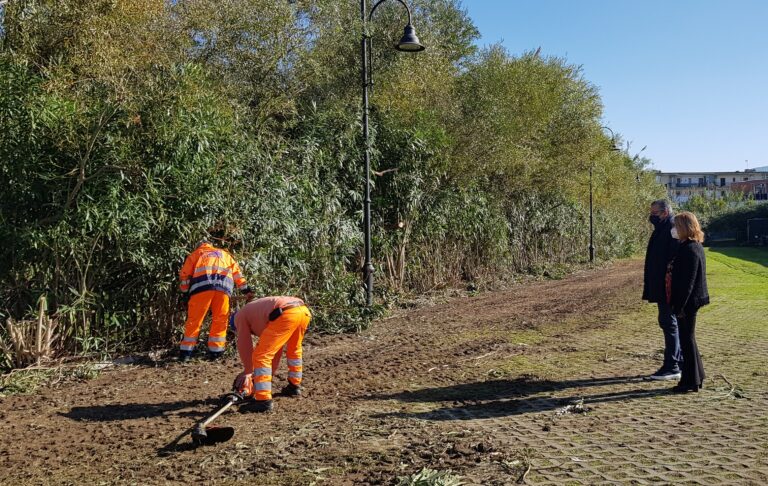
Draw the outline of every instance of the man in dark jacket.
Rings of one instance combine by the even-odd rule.
[[[653,380],[678,380],[680,376],[680,365],[682,358],[678,330],[677,320],[666,298],[665,280],[667,265],[674,257],[678,247],[678,241],[672,237],[671,231],[674,227],[672,210],[667,200],[657,200],[652,203],[649,220],[653,224],[654,229],[648,244],[645,261],[643,299],[658,305],[658,322],[663,331],[665,344],[663,364],[659,370],[648,377]]]

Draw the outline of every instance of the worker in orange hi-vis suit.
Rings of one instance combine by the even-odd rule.
[[[188,255],[180,271],[180,289],[188,299],[188,309],[183,338],[180,344],[180,360],[185,361],[190,359],[196,346],[202,322],[210,308],[212,315],[212,321],[208,337],[208,350],[210,359],[217,359],[224,355],[226,344],[226,334],[229,311],[229,300],[235,286],[250,299],[253,295],[246,282],[237,263],[227,251],[214,247],[207,241],[203,239],[192,253]]]
[[[272,410],[272,377],[278,366],[283,348],[285,345],[288,365],[288,385],[281,391],[284,396],[300,396],[303,370],[302,351],[302,341],[311,319],[311,313],[302,300],[295,297],[278,296],[260,298],[245,305],[237,313],[234,320],[237,331],[237,348],[245,370],[237,376],[233,385],[234,390],[246,397],[252,397],[256,400],[244,403],[241,407],[243,411],[266,412]],[[254,349],[252,336],[259,336],[258,343]]]

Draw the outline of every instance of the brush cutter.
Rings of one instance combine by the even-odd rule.
[[[243,397],[237,393],[232,393],[227,396],[227,400],[225,404],[219,408],[211,415],[195,426],[191,435],[194,445],[210,445],[227,441],[233,437],[235,431],[233,427],[206,427],[233,405],[243,400]]]

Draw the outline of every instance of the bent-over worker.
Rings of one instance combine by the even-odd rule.
[[[188,299],[188,309],[183,338],[180,344],[180,360],[185,361],[190,359],[196,346],[201,325],[209,309],[211,310],[212,318],[207,344],[210,358],[217,359],[223,356],[225,349],[230,297],[235,286],[250,299],[253,295],[246,282],[236,261],[226,250],[213,247],[208,241],[204,240],[199,243],[194,251],[187,256],[179,274],[180,280],[180,290]]]
[[[300,396],[303,366],[302,357],[302,341],[311,319],[311,313],[302,300],[296,297],[280,296],[273,296],[256,299],[242,307],[235,316],[235,325],[237,329],[237,349],[245,370],[235,378],[234,389],[245,397],[254,397],[254,401],[246,402],[240,409],[245,411],[266,412],[272,410],[272,376],[277,371],[283,346],[286,346],[289,384],[282,390],[282,394],[289,396]],[[254,350],[252,336],[258,336],[259,340]]]

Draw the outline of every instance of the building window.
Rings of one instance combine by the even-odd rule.
[[[721,178],[720,181],[720,185],[721,187],[725,186],[726,182],[726,179],[725,178]]]
[[[734,176],[733,181],[734,182],[736,182],[736,178]]]
[[[743,181],[747,181],[750,179],[748,177],[744,177],[743,180]]]

